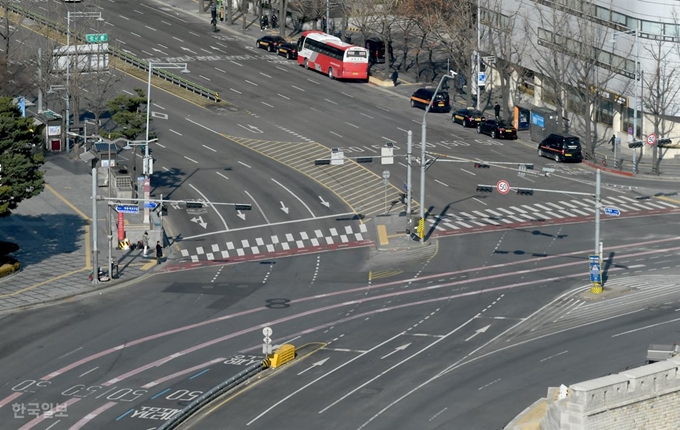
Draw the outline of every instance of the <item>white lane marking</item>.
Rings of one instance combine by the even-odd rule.
[[[429,420],[430,421],[434,420],[435,418],[448,409],[448,407],[446,407],[431,417]]]
[[[468,170],[462,168],[459,170],[461,170],[471,175],[477,176],[476,175],[476,173],[468,171]]]
[[[217,172],[215,173],[227,180],[229,179],[228,177],[223,174],[219,172]]]
[[[206,80],[211,81],[211,79],[202,75],[199,74],[198,76]]]
[[[387,112],[391,112],[389,110],[380,106],[377,106],[378,108]]]
[[[269,412],[292,397],[310,386],[332,374],[344,367],[361,358],[365,355],[375,350],[392,341],[402,335],[402,332],[386,340],[366,351],[360,354],[328,372],[322,375],[291,393],[271,406],[267,409],[258,415],[246,424],[248,426],[250,425]]]
[[[173,36],[172,38],[182,43],[184,42],[183,40]]]
[[[344,92],[342,92],[340,93],[348,97],[353,98],[354,98],[354,96],[346,93]]]
[[[147,51],[143,50],[141,50],[141,52],[151,57],[151,56],[155,55]]]
[[[220,43],[221,42],[215,42],[216,44],[225,48],[227,48],[229,47],[225,45]]]
[[[363,113],[361,112],[360,111],[360,115],[367,117],[371,119],[373,119],[375,118],[371,116]]]
[[[239,161],[238,162],[238,163],[248,168],[250,168],[252,167],[247,164],[243,162]]]
[[[189,31],[189,33],[198,37],[201,37],[201,35],[191,31]]]
[[[439,179],[434,179],[434,181],[438,183],[447,187],[449,187],[449,185],[443,182],[438,180]]]
[[[568,350],[566,350],[559,353],[555,354],[551,356],[549,356],[540,360],[540,362],[544,362],[553,358],[557,357],[566,353],[568,353]]]
[[[343,137],[343,136],[339,134],[332,131],[329,131],[330,133],[335,135],[341,138]]]
[[[191,184],[188,185],[195,190],[203,199],[206,202],[213,208],[223,223],[225,230],[229,230],[229,229],[226,222],[221,214],[213,204],[208,200],[206,196],[201,193],[198,189]]]
[[[499,378],[485,385],[478,388],[478,391],[488,387],[500,381],[501,379]]]
[[[186,118],[184,119],[194,124],[211,132],[216,134],[220,134],[215,131],[203,125],[192,120],[188,118]]]
[[[133,95],[134,94],[124,89],[121,91],[129,95]]]
[[[318,412],[320,414],[369,384],[388,373],[392,370],[416,357],[422,353],[435,346],[460,330],[475,320],[480,314],[478,313],[470,318],[462,324],[455,328],[451,331],[408,357],[398,362],[394,365],[352,390]]]
[[[155,103],[152,103],[154,106],[159,108],[165,110],[165,108]]]
[[[132,10],[135,12],[139,14],[143,15],[144,13],[138,10]]]
[[[168,22],[161,20],[162,23],[171,26],[169,25],[173,25]]]
[[[243,67],[243,65],[239,63],[234,61],[229,61],[232,63],[240,67]]]
[[[279,66],[276,66],[276,68],[285,72],[289,71]]]
[[[145,26],[146,28],[151,30],[155,32],[156,31],[157,31],[156,29],[149,26]]]
[[[217,67],[215,67],[215,69],[223,73],[226,73],[226,71],[221,69]]]
[[[218,152],[216,150],[208,146],[203,144],[202,146],[214,152]]]
[[[290,98],[286,96],[279,93],[277,93],[277,95],[285,99],[290,100]]]
[[[407,133],[408,131],[402,128],[397,127],[397,129],[403,132]]]
[[[284,185],[277,181],[273,178],[270,179],[289,193],[299,201],[309,212],[313,218],[316,218],[315,214],[313,213],[307,204],[305,204],[303,200],[286,187]]]
[[[342,213],[338,214],[321,216],[314,218],[309,218],[290,220],[278,222],[267,224],[257,225],[246,227],[236,228],[228,231],[232,232],[250,230],[260,228],[264,226],[271,226],[286,225],[296,223],[303,223],[309,221],[316,221],[322,219],[326,219],[350,216],[356,215],[356,213],[352,212],[350,213]],[[184,237],[184,240],[195,239],[209,236],[213,236],[221,234],[228,232],[226,231],[214,231],[216,232],[202,233],[197,235]]]
[[[63,358],[82,349],[82,346],[77,348],[76,349],[69,352],[57,358],[59,359]]]
[[[198,162],[197,161],[190,158],[186,156],[184,156],[184,158],[194,163],[198,164]]]
[[[254,198],[248,191],[244,190],[244,193],[248,195],[248,196],[253,202],[255,204],[265,220],[267,224],[270,224],[270,222],[259,204]]]
[[[263,101],[261,103],[272,108],[274,108],[274,106],[270,104]]]
[[[333,104],[338,105],[338,103],[326,98],[323,99],[328,102]]]
[[[349,122],[344,122],[347,124],[355,128],[359,129],[360,127]]]
[[[230,90],[239,94],[241,94],[243,93],[239,91],[232,88],[230,88]]]
[[[133,32],[130,32],[131,35],[141,38],[142,37],[138,34]]]
[[[246,80],[244,81],[254,86],[259,86],[258,84],[248,80]]]
[[[120,18],[122,18],[126,20],[130,20],[130,19],[122,15],[119,15]]]
[[[97,369],[98,369],[99,366],[96,367],[92,369],[87,371],[80,375],[78,376],[80,377],[84,376],[92,372]]]
[[[201,48],[199,49],[209,54],[212,54],[212,52],[203,48]]]
[[[307,79],[308,81],[318,85],[320,85],[320,83],[308,78]]]
[[[305,92],[305,90],[301,88],[294,85],[290,85],[294,88],[300,91]]]
[[[611,336],[612,338],[621,336],[627,334],[633,333],[639,331],[663,325],[674,322],[680,321],[680,318],[676,318],[671,320],[646,326],[645,326],[635,329],[630,330],[616,334],[615,334]]]
[[[484,205],[488,205],[488,204],[477,198],[473,198],[473,200],[475,200],[480,203]]]
[[[266,77],[271,78],[272,78],[271,76],[262,72],[260,72],[258,73]]]

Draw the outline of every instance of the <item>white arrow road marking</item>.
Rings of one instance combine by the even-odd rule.
[[[244,215],[239,209],[237,212],[237,216],[241,218],[241,219],[245,221],[246,217],[245,213]]]
[[[283,201],[280,201],[281,205],[281,208],[280,209],[284,211],[287,215],[289,212],[289,208],[284,205]]]
[[[201,216],[197,217],[195,217],[191,219],[191,221],[197,223],[203,227],[205,230],[207,227],[207,223],[203,221]]]
[[[207,204],[211,206],[223,223],[225,230],[229,230],[229,229],[226,222],[221,214],[217,209],[209,200],[205,195],[201,193],[198,189],[191,184],[188,185],[195,190],[203,199]]]
[[[210,46],[211,49],[221,52],[226,53],[226,52],[216,47],[212,46]]]
[[[313,218],[317,218],[316,217],[307,204],[304,203],[304,201],[287,188],[279,182],[272,178],[272,181],[276,183],[276,184],[280,186],[287,191],[301,203],[310,213]]]
[[[476,330],[474,334],[469,337],[465,340],[466,342],[470,340],[479,334],[482,333],[486,332],[489,329],[490,325],[488,325],[486,326]]]
[[[298,373],[298,376],[303,374],[308,371],[314,368],[315,367],[323,365],[330,357],[328,357],[324,359],[314,363],[311,366],[304,370]]]
[[[197,54],[197,53],[189,49],[184,47],[179,47],[183,50],[190,52],[195,55]]]
[[[408,343],[401,346],[397,347],[391,352],[380,358],[383,359],[384,359],[400,351],[402,351],[406,349],[411,343]]]
[[[330,203],[324,200],[322,196],[319,196],[320,200],[321,200],[321,204],[327,207],[328,208],[330,207]]]
[[[162,54],[163,55],[168,56],[168,54],[163,51],[156,48],[153,48],[151,49]]]

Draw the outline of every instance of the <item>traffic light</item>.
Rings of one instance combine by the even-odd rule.
[[[517,190],[517,194],[520,195],[533,195],[534,191],[533,189],[522,188],[518,188]]]
[[[399,193],[399,199],[400,203],[405,204],[406,204],[406,193]]]
[[[490,165],[486,163],[479,162],[475,162],[474,164],[474,168],[490,168]]]
[[[416,230],[417,234],[420,239],[423,239],[425,234],[425,220],[424,218],[420,218],[418,222],[417,228]]]
[[[250,204],[235,204],[235,210],[252,210],[252,205]]]
[[[331,161],[330,159],[315,159],[314,161],[314,165],[329,165]]]
[[[357,157],[356,160],[357,163],[372,163],[373,159],[373,157],[369,156],[367,157]]]
[[[670,139],[661,139],[657,141],[657,146],[662,148],[672,146],[672,140]]]
[[[476,190],[478,192],[487,192],[491,193],[493,190],[494,186],[490,185],[484,185],[478,184]]]
[[[628,145],[629,148],[639,148],[643,146],[643,142],[641,141],[633,141],[635,142],[630,142]]]

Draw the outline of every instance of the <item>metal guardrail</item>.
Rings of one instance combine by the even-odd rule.
[[[174,429],[186,420],[201,408],[232,388],[263,370],[265,367],[262,362],[251,365],[236,375],[226,380],[194,400],[184,408],[177,414],[173,415],[169,420],[164,422],[157,430],[169,430]]]
[[[216,102],[220,101],[219,92],[207,88],[162,69],[153,69],[152,74],[177,86],[208,99]],[[67,33],[67,29],[65,25],[61,23],[55,22],[36,12],[23,8],[16,4],[9,2],[6,7],[11,11],[26,18],[30,19],[53,30],[65,35]],[[126,63],[143,70],[148,73],[150,63],[124,51],[109,46],[109,54],[118,59]],[[83,34],[71,32],[71,36],[78,42],[87,43]]]

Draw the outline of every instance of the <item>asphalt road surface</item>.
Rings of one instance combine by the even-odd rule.
[[[641,363],[649,343],[667,343],[677,338],[678,287],[673,281],[678,269],[677,201],[653,195],[674,193],[672,185],[605,178],[604,205],[621,209],[621,217],[602,217],[605,280],[626,291],[618,297],[590,302],[580,294],[587,286],[588,255],[593,252],[594,172],[577,164],[562,165],[536,156],[535,147],[512,141],[494,141],[451,123],[449,115],[428,115],[428,149],[441,157],[426,173],[429,246],[396,247],[384,253],[375,249],[375,227],[381,215],[403,211],[398,199],[406,178],[405,145],[409,128],[418,137],[423,111],[411,109],[405,97],[362,84],[331,81],[272,54],[255,50],[251,40],[225,32],[213,34],[204,20],[170,13],[151,2],[110,2],[102,6],[113,39],[134,54],[165,61],[189,61],[192,79],[218,88],[229,104],[202,108],[153,88],[153,127],[160,141],[152,146],[156,169],[153,194],[176,200],[200,200],[206,203],[199,213],[171,204],[167,220],[178,242],[180,260],[141,284],[108,290],[54,306],[3,316],[0,328],[0,420],[7,429],[151,429],[205,391],[261,358],[261,327],[272,326],[274,344],[308,345],[317,351],[281,369],[227,402],[220,400],[193,423],[192,428],[322,428],[371,429],[500,428],[550,387],[589,379]],[[329,157],[334,146],[351,155],[377,154],[386,140],[396,142],[394,165],[345,163],[341,166],[315,166],[314,159]],[[496,185],[503,178],[513,187],[536,188],[534,195],[477,192],[477,184]],[[551,176],[517,175],[520,162],[555,169]],[[474,160],[510,163],[486,169],[475,169]],[[237,212],[234,207],[216,203],[250,203],[253,210]],[[119,91],[146,84],[125,78]],[[140,155],[127,152],[122,154],[132,164]],[[388,187],[383,184],[382,171],[391,171]]]

